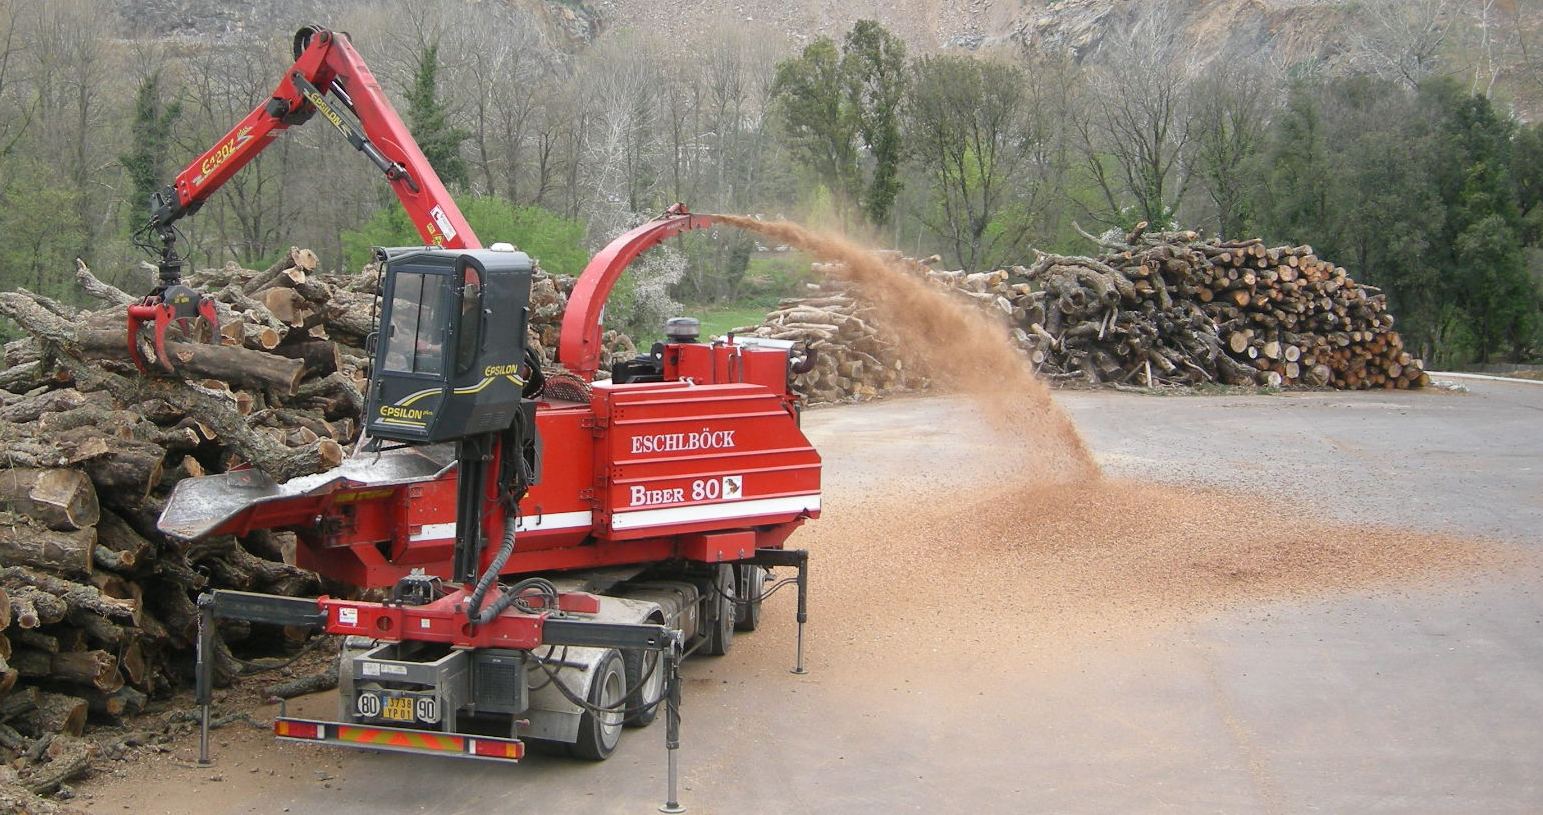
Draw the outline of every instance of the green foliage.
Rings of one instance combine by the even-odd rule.
[[[1522,238],[1528,246],[1543,246],[1543,121],[1518,129],[1512,147],[1512,169],[1516,184],[1518,209],[1524,225]]]
[[[468,180],[467,168],[460,154],[460,144],[470,136],[469,130],[451,125],[447,108],[437,93],[438,42],[423,47],[419,54],[412,83],[407,95],[409,129],[431,166],[446,185],[465,186]]]
[[[830,38],[820,37],[804,48],[800,56],[778,63],[772,87],[774,99],[780,110],[783,131],[796,159],[847,201],[856,198],[861,190],[857,144],[859,117],[853,106],[837,47]]]
[[[903,148],[898,117],[907,81],[905,44],[874,20],[859,20],[847,34],[840,49],[829,37],[820,37],[803,49],[799,56],[782,61],[776,68],[772,89],[786,139],[796,159],[836,194],[839,209],[857,201],[869,222],[880,226],[890,219],[895,200],[901,188],[900,170]]]
[[[1256,78],[1227,66],[1218,69],[1200,81],[1192,90],[1197,109],[1190,130],[1190,150],[1195,172],[1216,210],[1217,234],[1226,237],[1244,237],[1255,221],[1250,193],[1250,187],[1267,120],[1264,90]]]
[[[743,283],[754,244],[754,236],[735,230],[724,230],[713,232],[699,232],[683,234],[677,244],[685,255],[686,272],[675,288],[675,294],[685,302],[706,303],[737,300],[741,295]]]
[[[1451,299],[1470,316],[1476,343],[1475,352],[1479,363],[1508,348],[1515,354],[1532,338],[1539,304],[1538,293],[1528,278],[1520,237],[1524,225],[1517,204],[1517,187],[1511,173],[1514,122],[1497,114],[1488,98],[1463,92],[1451,81],[1433,81],[1420,88],[1420,96],[1437,115],[1435,137],[1436,154],[1431,171],[1447,215],[1441,239]]]
[[[161,75],[156,70],[142,79],[136,92],[130,150],[118,159],[130,178],[132,192],[129,211],[131,228],[137,226],[152,195],[168,182],[167,153],[172,144],[172,131],[181,115],[181,103],[177,100],[165,105],[162,98]]]
[[[1017,248],[1032,223],[1026,202],[1036,185],[1019,173],[1039,144],[1040,136],[1031,119],[1025,72],[1015,65],[961,56],[928,56],[914,62],[911,91],[907,101],[907,132],[911,153],[930,180],[933,199],[927,226],[944,239],[965,269],[979,270],[1004,259]],[[1002,220],[1017,205],[1019,217]]]
[[[1321,256],[1341,261],[1357,278],[1385,289],[1407,339],[1428,358],[1449,363],[1489,360],[1498,353],[1526,354],[1538,333],[1539,295],[1528,269],[1522,241],[1530,232],[1521,206],[1531,182],[1526,165],[1515,160],[1532,147],[1511,121],[1497,113],[1486,97],[1467,93],[1448,80],[1431,80],[1414,92],[1394,83],[1361,76],[1295,86],[1269,137],[1259,207],[1269,238],[1311,243]]]
[[[903,42],[873,20],[859,20],[847,34],[843,47],[842,67],[849,83],[848,94],[858,119],[858,132],[874,161],[871,177],[862,195],[863,208],[871,224],[881,225],[889,221],[892,207],[901,187],[899,172],[902,150],[900,126],[900,109],[907,81],[906,50]]]
[[[0,234],[6,237],[0,244],[0,287],[7,289],[25,287],[36,293],[67,300],[75,300],[74,259],[87,232],[75,206],[76,193],[66,178],[61,178],[56,167],[22,159],[10,159],[0,177]]]
[[[703,338],[719,337],[736,328],[757,325],[763,321],[769,310],[767,307],[753,304],[734,304],[705,307],[687,307],[686,315],[695,317],[701,321],[701,334]]]
[[[588,254],[583,247],[584,228],[581,222],[563,217],[537,206],[516,206],[500,198],[481,196],[456,201],[465,216],[484,244],[502,241],[509,242],[538,260],[543,269],[554,275],[576,276],[588,261]],[[357,269],[369,260],[371,248],[377,246],[413,246],[423,242],[400,204],[380,209],[358,229],[345,231],[342,237],[347,267]]]

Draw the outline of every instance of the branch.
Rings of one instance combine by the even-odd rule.
[[[1116,243],[1107,241],[1091,234],[1085,230],[1074,220],[1072,224],[1075,230],[1086,239],[1103,248],[1117,251],[1121,251],[1128,247]]]
[[[81,258],[76,258],[77,267],[76,278],[82,288],[88,295],[113,305],[124,305],[134,302],[138,299],[96,277]]]

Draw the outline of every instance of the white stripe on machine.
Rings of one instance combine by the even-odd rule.
[[[701,505],[682,506],[620,512],[612,515],[611,528],[618,531],[650,526],[659,526],[672,524],[801,512],[806,511],[818,511],[820,507],[820,495],[804,495],[798,496],[756,499]]]
[[[532,516],[523,514],[518,520],[516,527],[517,532],[545,531],[589,527],[593,522],[593,515],[590,510],[564,513],[552,513]],[[410,536],[410,542],[449,539],[455,536],[457,526],[455,522],[422,525],[419,531]]]

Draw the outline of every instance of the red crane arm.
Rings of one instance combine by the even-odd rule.
[[[295,36],[295,61],[268,99],[235,125],[217,144],[192,162],[156,200],[151,226],[164,229],[178,218],[196,211],[209,197],[289,127],[303,123],[319,112],[383,172],[426,244],[454,248],[481,248],[479,241],[373,75],[345,35],[320,28],[302,28]],[[339,113],[338,107],[351,111],[360,124],[356,127]]]
[[[662,217],[641,225],[615,239],[591,259],[580,275],[570,296],[563,318],[559,340],[559,359],[565,367],[585,380],[591,380],[599,368],[601,345],[601,322],[606,302],[615,284],[628,265],[645,251],[667,238],[689,230],[708,227],[714,223],[711,216],[690,213],[683,204],[675,204]]]

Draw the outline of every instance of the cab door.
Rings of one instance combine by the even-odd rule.
[[[386,277],[380,333],[377,343],[374,383],[370,400],[374,407],[368,418],[371,435],[389,439],[412,440],[426,439],[435,416],[442,409],[448,378],[446,373],[449,303],[448,268],[427,264],[407,264],[409,268],[391,269]]]

